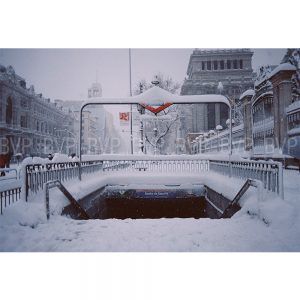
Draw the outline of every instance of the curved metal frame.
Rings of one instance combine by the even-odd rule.
[[[79,147],[79,180],[83,179],[82,178],[81,166],[82,160],[82,141],[83,139],[82,134],[82,130],[83,112],[84,108],[90,105],[116,105],[120,104],[124,105],[141,104],[137,102],[136,103],[130,102],[119,103],[116,101],[115,103],[105,102],[87,102],[83,104],[80,110],[80,126]],[[228,101],[228,103],[218,101],[212,102],[207,102],[203,101],[199,102],[195,101],[185,102],[177,102],[173,104],[197,104],[218,103],[223,103],[229,107],[229,119],[232,120],[232,107],[228,98],[224,96]],[[232,122],[230,122],[230,136],[229,134],[230,139],[230,143],[229,160],[231,160],[232,150]],[[229,175],[231,176],[231,170]]]

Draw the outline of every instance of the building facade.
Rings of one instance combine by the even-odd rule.
[[[254,89],[250,89],[243,93],[240,97],[243,115],[243,123],[233,127],[233,152],[247,152],[248,156],[258,159],[263,158],[265,159],[270,158],[278,160],[289,161],[295,159],[300,159],[300,49],[289,49],[281,64],[275,68],[267,67],[261,67],[254,85]],[[229,130],[225,129],[220,134],[213,133],[209,136],[202,135],[197,141],[193,139],[193,153],[204,152],[216,152],[229,149]],[[227,138],[223,148],[217,148],[216,145],[220,136]]]
[[[57,103],[51,102],[49,98],[45,98],[42,94],[36,94],[33,86],[27,88],[25,79],[16,74],[12,66],[5,67],[0,64],[0,124],[1,154],[10,153],[10,155],[22,154],[23,157],[30,156],[39,156],[44,157],[51,153],[58,152],[68,154],[68,150],[67,132],[72,130],[74,120],[70,114],[64,111],[62,106]]]
[[[123,144],[119,133],[116,129],[114,123],[114,116],[102,105],[89,105],[83,110],[82,127],[82,154],[92,154],[90,155],[105,153],[117,153],[122,151]],[[71,111],[74,118],[74,130],[78,146],[77,152],[79,153],[79,142],[80,120],[80,110],[85,101],[82,100],[67,100],[63,102],[63,106]],[[100,83],[97,82],[92,84],[88,90],[87,97],[89,102],[97,101],[101,102],[102,92],[102,88]]]
[[[225,49],[203,50],[195,49],[191,55],[187,70],[187,77],[182,85],[181,94],[184,95],[210,94],[222,94],[226,96],[231,100],[233,104],[238,104],[239,96],[245,91],[253,86],[254,76],[252,65],[252,60],[253,52],[248,49]],[[189,116],[184,119],[182,126],[182,135],[185,136],[189,133],[205,132],[216,128],[217,124],[225,127],[228,116],[228,107],[223,104],[204,104],[200,105],[192,105],[189,107],[182,107],[183,115]]]

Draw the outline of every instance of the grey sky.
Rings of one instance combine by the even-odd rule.
[[[0,64],[7,66],[12,65],[17,73],[26,79],[28,85],[34,84],[36,92],[41,93],[46,97],[53,99],[74,100],[83,98],[87,96],[87,90],[91,83],[96,81],[96,73],[103,90],[103,96],[112,97],[118,97],[127,96],[129,92],[128,49],[0,49]],[[177,81],[181,83],[186,75],[186,71],[190,55],[194,49],[132,49],[132,81],[134,86],[139,79],[144,78],[150,81],[154,73],[159,72],[171,76]],[[259,66],[263,64],[278,64],[285,53],[286,49],[254,49],[253,64],[254,71]]]

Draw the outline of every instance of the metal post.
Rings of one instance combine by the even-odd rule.
[[[79,163],[78,168],[79,166],[79,171],[78,176],[79,174],[79,179],[81,182],[82,178],[82,170],[81,166],[82,162],[82,128],[83,114],[83,110],[85,106],[82,106],[80,112],[80,125],[79,142]]]
[[[278,191],[281,199],[284,200],[284,191],[283,174],[283,170],[282,163],[279,162],[278,165],[278,173],[279,171],[278,178]]]
[[[230,104],[229,109],[229,114],[230,124],[229,122],[230,126],[229,141],[229,148],[230,146],[229,151],[229,177],[233,176],[232,175],[232,165],[231,161],[232,151],[232,108]]]
[[[46,213],[47,219],[48,221],[50,217],[50,213],[49,198],[49,187],[47,182],[45,185],[45,197]]]
[[[143,127],[143,121],[141,121],[140,124],[140,140],[141,146],[140,144],[141,152],[144,153],[144,142]]]
[[[133,119],[132,108],[132,104],[130,104],[130,136],[131,150],[131,154],[133,154],[133,122],[132,117]],[[132,82],[131,65],[131,49],[129,49],[129,82],[130,96],[132,96]]]
[[[232,108],[230,105],[229,109],[230,125],[230,129],[229,144],[230,142],[229,147],[230,147],[229,150],[230,157],[232,154]]]
[[[262,118],[263,124],[263,135],[264,133],[263,137],[264,141],[263,139],[264,155],[264,160],[266,156],[266,132],[265,125],[266,127],[265,122],[265,105],[264,100],[262,104],[263,112],[263,120]]]
[[[28,202],[29,186],[28,174],[27,170],[27,166],[25,166],[24,170],[25,168],[25,201]]]

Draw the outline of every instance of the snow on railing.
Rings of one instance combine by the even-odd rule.
[[[0,171],[1,176],[0,179],[0,214],[3,214],[4,209],[20,199],[21,193],[21,187],[20,174],[16,168],[1,168]]]
[[[206,159],[203,160],[189,157],[182,158],[179,156],[135,156],[131,159],[128,159],[131,156],[124,156],[125,159],[120,159],[120,156],[108,156],[106,160],[83,161],[81,165],[82,173],[91,173],[99,171],[105,172],[126,170],[126,172],[140,171],[163,172],[192,172],[209,171],[209,161]],[[70,180],[79,176],[79,162],[61,162],[59,163],[33,164],[25,166],[25,199],[27,200],[30,192],[35,193],[42,189],[45,183],[51,180],[56,180],[65,181]]]
[[[55,180],[66,181],[70,180],[74,178],[78,178],[79,174],[79,162],[73,162],[68,161],[68,162],[49,163],[43,164],[29,164],[25,166],[25,198],[27,202],[29,192],[37,193],[41,188],[42,190],[45,183],[51,180]],[[99,160],[93,161],[85,161],[81,163],[82,174],[87,173],[91,173],[102,170],[102,166],[103,162]]]
[[[284,197],[283,190],[283,173],[282,164],[279,162],[253,161],[251,160],[233,161],[225,160],[210,160],[210,170],[216,172],[235,177],[245,179],[256,179],[262,181],[265,189],[269,191],[277,193],[282,198]]]
[[[165,172],[192,172],[209,171],[209,160],[189,159],[185,159],[177,160],[165,158],[164,160],[145,160],[141,159],[129,160],[109,161],[109,160],[103,162],[103,171],[117,171],[127,169],[125,170],[131,172],[136,171]]]
[[[18,201],[20,199],[21,191],[21,187],[16,187],[8,190],[2,191],[0,191],[0,213],[2,216],[3,212],[4,208],[5,208],[13,203]]]
[[[212,159],[204,156],[202,157],[182,155],[158,156],[132,156],[132,160],[129,155],[125,156],[116,156],[106,157],[102,160],[97,157],[98,160],[82,161],[81,168],[83,174],[98,172],[111,172],[115,171],[138,172],[172,173],[191,172],[198,173],[212,171],[225,175],[245,179],[257,179],[262,181],[266,190],[278,193],[283,199],[283,174],[281,163],[273,162],[246,160],[230,160],[227,158]],[[69,162],[37,164],[29,164],[24,166],[24,172],[22,190],[25,194],[26,202],[30,193],[36,193],[41,190],[46,182],[53,180],[59,180],[62,182],[78,178],[79,174],[79,162]],[[11,187],[6,190],[1,189],[1,212],[3,207],[12,202],[8,199],[15,199],[20,198],[21,186],[20,181],[18,186]]]

